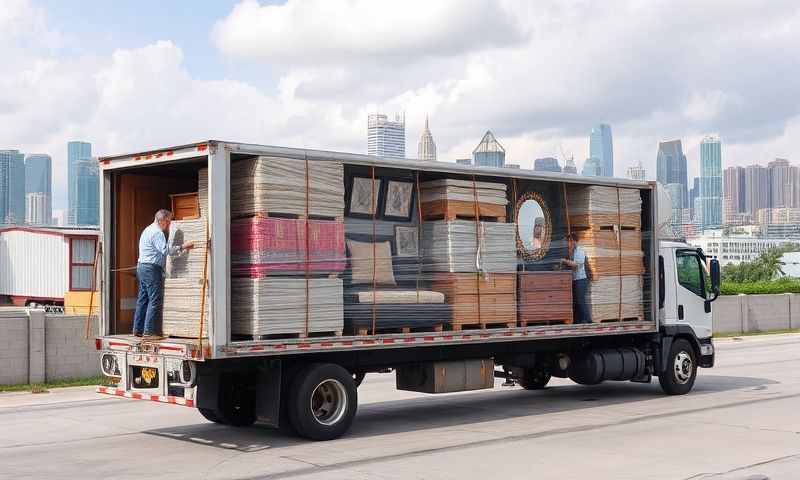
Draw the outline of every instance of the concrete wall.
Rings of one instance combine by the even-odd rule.
[[[725,296],[720,297],[713,303],[713,327],[715,333],[741,333],[781,329],[800,328],[800,295],[794,294],[779,294],[775,295],[747,295]]]
[[[41,310],[9,309],[0,309],[0,384],[40,383],[62,379],[94,376],[99,374],[99,356],[95,349],[94,338],[97,333],[97,317],[92,317],[92,327],[89,338],[85,340],[86,316],[47,315]]]

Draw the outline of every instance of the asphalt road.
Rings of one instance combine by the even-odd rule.
[[[665,397],[656,382],[651,384],[609,383],[587,388],[558,378],[544,391],[532,392],[496,385],[495,390],[434,396],[395,391],[392,375],[368,375],[359,392],[361,399],[355,425],[347,437],[321,444],[302,441],[265,427],[234,429],[206,422],[194,408],[102,396],[87,388],[58,389],[46,394],[0,394],[0,478],[128,478],[245,479],[274,478],[399,479],[420,478],[543,479],[800,479],[800,334],[718,341],[717,368],[702,371],[692,394],[680,397]]]

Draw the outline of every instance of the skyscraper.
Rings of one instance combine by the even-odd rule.
[[[745,212],[745,169],[742,167],[727,167],[723,173],[723,223],[728,224],[735,223],[737,215]]]
[[[788,160],[777,158],[773,161],[768,163],[768,167],[770,178],[770,208],[796,207],[793,200],[793,169]]]
[[[420,138],[418,146],[418,154],[417,158],[420,160],[431,161],[436,161],[437,157],[436,146],[429,128],[428,118],[426,115],[425,126]]]
[[[582,168],[581,175],[586,176],[601,176],[602,172],[602,167],[600,159],[596,157],[591,157],[586,159],[584,163]]]
[[[396,116],[395,121],[390,121],[385,114],[370,114],[368,118],[368,154],[388,158],[405,158],[405,122],[404,117]]]
[[[635,166],[628,167],[627,172],[627,177],[634,180],[644,181],[646,178],[646,172],[641,163],[642,162],[638,162]]]
[[[564,168],[563,169],[563,173],[577,174],[577,168],[574,162],[574,159],[571,155],[570,157],[566,159]]]
[[[701,220],[701,229],[718,228],[722,225],[722,178],[721,155],[721,142],[719,137],[715,135],[710,135],[703,138],[700,145],[700,189],[699,196],[702,213]]]
[[[13,224],[23,224],[25,217],[25,170],[24,155],[17,150],[0,150],[0,223]]]
[[[97,160],[91,156],[91,144],[86,142],[74,141],[68,143],[68,223],[72,225],[99,225],[99,170]]]
[[[770,207],[770,185],[769,170],[759,165],[752,165],[745,168],[745,210],[753,219],[757,218],[758,212],[761,209]]]
[[[590,158],[595,158],[599,159],[601,171],[600,176],[614,177],[613,146],[611,128],[608,124],[599,124],[592,128],[590,138]]]
[[[25,166],[26,223],[32,223],[29,218],[36,219],[35,224],[46,225],[51,223],[52,215],[52,161],[50,156],[45,154],[31,154],[26,157]],[[28,207],[36,208],[38,210],[34,213],[29,211]]]
[[[536,158],[534,164],[534,170],[536,171],[561,172],[562,170],[557,159],[552,157]]]
[[[490,167],[503,167],[505,163],[505,150],[502,146],[496,139],[494,135],[491,131],[487,131],[478,145],[473,151],[473,163],[475,166]]]
[[[463,158],[465,159],[458,159],[457,158],[456,163],[460,165],[468,166],[472,165],[472,159],[468,158]]]
[[[674,140],[659,143],[657,158],[657,174],[656,178],[658,182],[664,185],[676,184],[680,185],[681,196],[680,203],[680,208],[689,208],[687,177],[687,167],[686,156],[683,154],[681,140]],[[673,189],[673,193],[677,190]]]

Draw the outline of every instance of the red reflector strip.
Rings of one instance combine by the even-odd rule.
[[[197,147],[197,151],[206,151],[208,147],[208,145],[206,144],[198,144]]]
[[[97,389],[97,393],[110,395],[134,399],[141,400],[148,400],[161,403],[165,403],[194,407],[194,401],[191,399],[186,399],[182,397],[170,396],[152,395],[135,392],[130,392],[112,387],[98,386]]]
[[[171,346],[163,345],[159,345],[159,350],[165,350],[178,351],[182,352],[184,348],[180,347]]]

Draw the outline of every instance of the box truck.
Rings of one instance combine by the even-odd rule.
[[[656,376],[666,395],[688,394],[699,369],[714,365],[710,306],[719,294],[719,264],[699,250],[662,232],[659,209],[670,210],[654,182],[401,159],[210,140],[192,144],[100,158],[102,242],[99,266],[102,313],[98,346],[102,371],[116,386],[99,388],[100,393],[195,407],[208,421],[242,427],[258,422],[288,428],[308,439],[325,440],[343,436],[356,418],[358,387],[367,372],[395,372],[397,388],[434,394],[494,387],[496,376],[529,390],[544,389],[551,377],[565,377],[585,386],[607,381],[650,382]],[[145,341],[131,334],[137,294],[136,269],[138,237],[161,207],[175,212],[169,242],[195,241],[196,249],[171,259],[164,276],[163,340]]]

